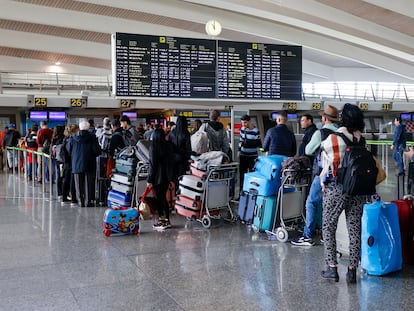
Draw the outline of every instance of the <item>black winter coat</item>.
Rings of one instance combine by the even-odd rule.
[[[96,135],[92,134],[87,130],[82,130],[75,135],[69,138],[67,142],[66,147],[71,156],[72,169],[72,173],[77,174],[79,173],[92,172],[96,171],[96,157],[101,154],[101,149],[98,143]]]

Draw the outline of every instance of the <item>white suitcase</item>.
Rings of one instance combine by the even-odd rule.
[[[113,181],[127,185],[128,185],[132,186],[134,183],[134,179],[135,177],[130,175],[118,173],[114,173],[111,178],[111,181]]]
[[[179,182],[179,193],[188,197],[194,200],[203,200],[203,196],[205,185],[205,183],[200,177],[192,175],[184,175],[180,177]]]
[[[349,256],[349,237],[347,228],[346,223],[345,212],[343,211],[340,216],[338,222],[336,234],[336,238],[337,250],[340,255],[344,255]]]

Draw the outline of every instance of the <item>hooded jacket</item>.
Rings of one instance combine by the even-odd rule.
[[[229,140],[226,131],[223,126],[223,124],[217,121],[210,121],[205,123],[200,127],[199,131],[205,131],[209,139],[209,151],[221,151],[227,154],[229,150]]]

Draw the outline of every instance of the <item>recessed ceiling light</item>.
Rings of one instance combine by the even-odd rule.
[[[55,65],[60,66],[61,64],[61,62],[56,62]]]

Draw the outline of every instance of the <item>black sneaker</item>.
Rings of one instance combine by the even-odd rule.
[[[159,222],[155,224],[153,224],[153,230],[159,231],[163,231],[167,228],[163,222]]]
[[[291,241],[291,244],[298,246],[313,246],[315,243],[312,238],[308,238],[304,236],[303,236],[296,238]]]
[[[321,272],[321,273],[322,278],[332,281],[338,282],[339,280],[339,276],[337,271],[337,267],[334,267],[328,266],[327,270]]]
[[[348,283],[356,283],[356,269],[355,267],[353,268],[348,267],[348,270],[346,274],[346,279]]]

